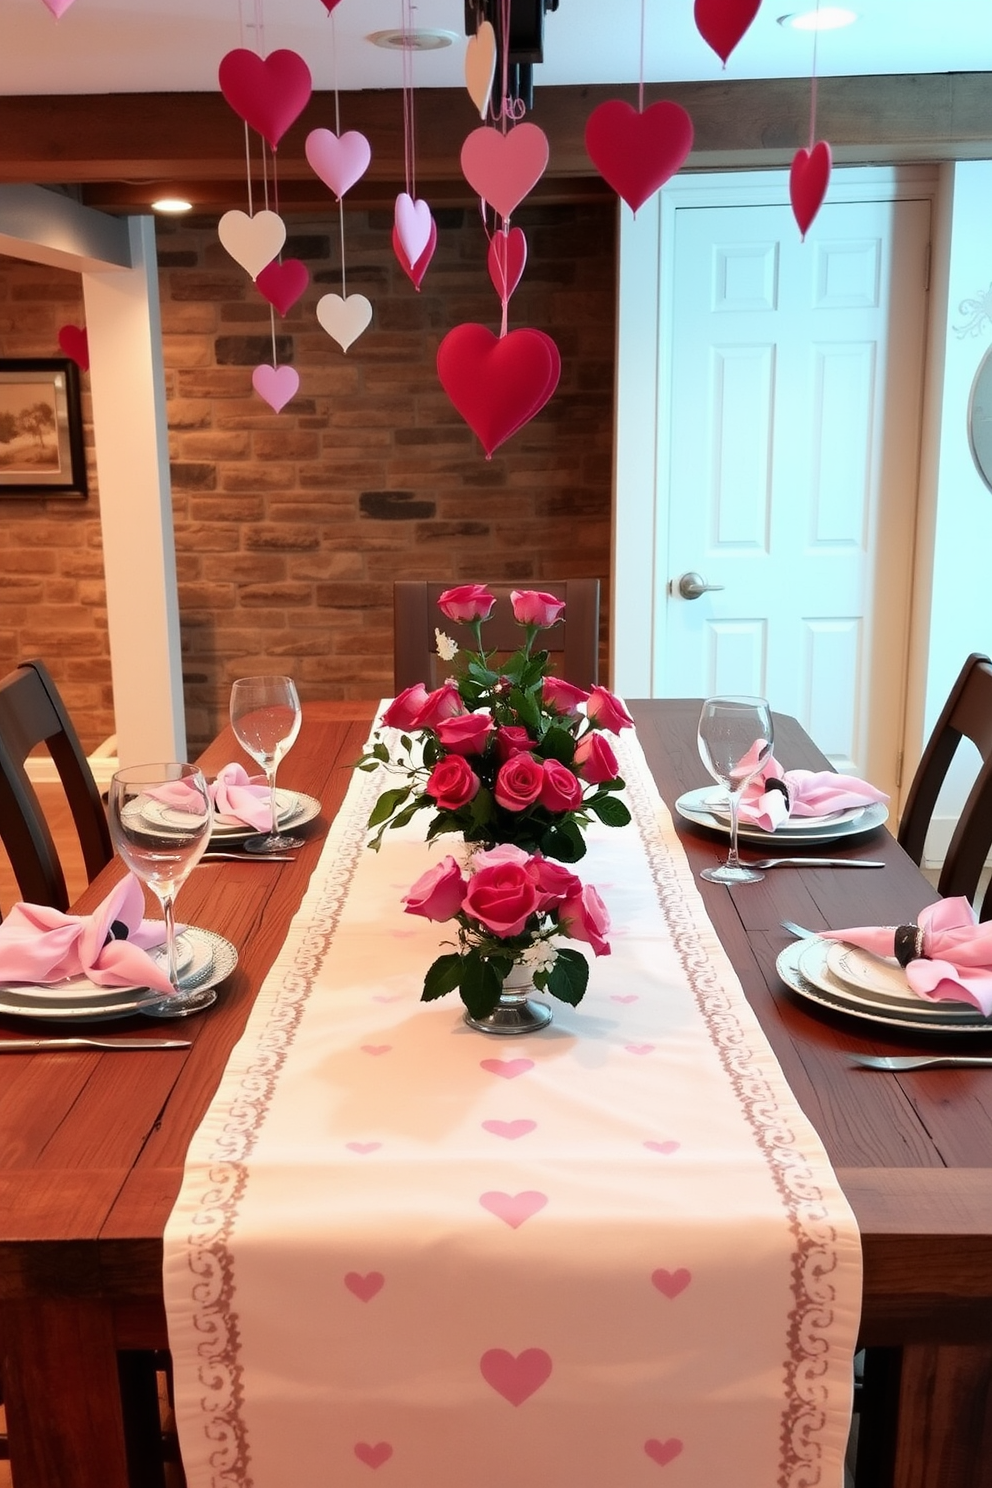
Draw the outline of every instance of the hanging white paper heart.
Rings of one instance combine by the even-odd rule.
[[[286,239],[286,227],[282,218],[272,211],[263,210],[250,217],[240,210],[230,210],[221,217],[218,226],[218,235],[223,246],[233,259],[255,279],[260,271],[276,258]]]
[[[483,21],[479,26],[475,37],[469,39],[466,49],[464,70],[467,90],[481,117],[485,121],[495,72],[497,53],[495,31],[490,21]]]
[[[252,375],[252,383],[255,390],[277,413],[294,397],[299,387],[299,376],[294,367],[286,365],[275,367],[263,363],[255,368]]]
[[[321,297],[316,306],[317,318],[324,331],[341,346],[344,351],[361,335],[371,322],[373,311],[371,303],[363,294],[353,294],[344,299],[338,294],[330,293]]]
[[[412,199],[408,193],[402,192],[396,197],[394,220],[397,236],[411,267],[417,263],[430,241],[432,221],[431,211],[426,201]]]

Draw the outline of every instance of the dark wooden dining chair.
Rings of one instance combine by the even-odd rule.
[[[486,585],[498,602],[483,629],[485,649],[508,655],[519,648],[524,633],[511,614],[510,594],[513,589],[538,589],[566,602],[563,622],[539,634],[536,644],[550,653],[550,666],[555,675],[583,689],[598,682],[600,580],[590,578],[563,580],[541,580]],[[447,621],[436,605],[439,597],[452,582],[399,581],[394,584],[394,686],[397,693],[420,681],[433,690],[451,672],[451,664],[441,661],[436,652],[435,628],[452,637],[460,648],[475,648],[471,627]]]
[[[114,857],[105,809],[78,737],[47,668],[40,660],[24,661],[0,681],[0,835],[24,901],[47,904],[64,911],[70,906],[65,876],[47,820],[24,766],[29,753],[42,743],[47,747],[59,774],[80,843],[86,872],[90,880]]]
[[[985,654],[973,653],[966,661],[953,686],[927,744],[909,790],[898,831],[898,841],[918,865],[922,862],[925,840],[941,788],[962,738],[969,738],[980,752],[981,766],[952,835],[937,886],[942,897],[962,895],[973,901],[992,842],[992,661]],[[981,919],[992,918],[992,890],[986,893],[980,912]]]

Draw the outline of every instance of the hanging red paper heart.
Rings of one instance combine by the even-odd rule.
[[[502,302],[509,300],[518,285],[526,263],[527,247],[525,235],[520,227],[514,227],[508,233],[498,232],[491,237],[488,253],[488,269],[491,280]]]
[[[219,84],[224,97],[237,115],[263,136],[274,151],[286,131],[303,111],[309,101],[312,90],[311,73],[304,59],[295,52],[285,49],[274,51],[265,59],[246,49],[236,49],[224,55],[219,67]]]
[[[322,1],[329,15],[336,7],[340,0],[322,0]]]
[[[530,123],[523,123],[516,126],[505,136],[495,128],[480,128],[472,131],[464,141],[460,155],[462,172],[474,191],[506,219],[544,173],[549,157],[548,139],[543,130]]]
[[[432,217],[430,227],[430,235],[426,246],[414,265],[410,264],[405,252],[395,222],[392,231],[392,244],[395,255],[404,272],[419,292],[422,281],[435,251],[437,242],[437,227]]]
[[[310,277],[307,267],[299,259],[289,258],[282,262],[272,261],[257,274],[255,280],[256,285],[264,297],[278,312],[281,316],[285,316],[307,289]]]
[[[730,54],[750,27],[760,6],[760,0],[694,0],[694,18],[699,33],[725,64]]]
[[[595,108],[586,123],[585,138],[586,150],[598,171],[634,212],[682,166],[694,142],[692,121],[684,109],[669,100],[656,102],[640,113],[624,100],[610,100]]]
[[[438,350],[437,364],[440,381],[451,402],[479,438],[489,458],[494,450],[541,410],[553,394],[560,375],[560,356],[554,341],[543,332],[528,328],[518,329],[499,339],[485,326],[471,323],[454,327],[444,338]]]
[[[789,189],[793,212],[803,238],[814,220],[824,199],[829,182],[832,160],[830,146],[825,140],[814,143],[812,150],[799,149],[794,156],[790,170]]]
[[[69,324],[62,327],[58,333],[58,345],[65,355],[75,362],[83,371],[87,371],[89,367],[89,361],[88,338],[86,329]]]

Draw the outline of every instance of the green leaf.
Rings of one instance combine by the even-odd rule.
[[[589,964],[586,959],[580,952],[567,948],[563,948],[558,951],[557,958],[547,977],[546,990],[560,1000],[574,1006],[581,1001],[587,988],[589,973]]]
[[[421,1000],[432,1001],[446,995],[458,987],[461,977],[464,958],[456,953],[441,955],[426,972]]]
[[[376,826],[386,821],[393,813],[409,796],[412,788],[408,785],[384,792],[378,799],[370,814],[368,821],[368,827]]]
[[[522,723],[536,731],[540,723],[540,709],[534,697],[515,687],[512,691],[510,697],[510,703],[519,716]]]
[[[489,822],[494,817],[494,803],[492,793],[482,785],[469,805],[471,820],[474,825],[480,826]]]
[[[624,803],[615,796],[608,795],[601,797],[592,797],[583,804],[591,811],[605,824],[612,827],[621,827],[629,823],[631,819],[630,811]]]
[[[400,742],[403,748],[408,752],[412,749],[413,742],[411,737],[405,733],[401,735]]]
[[[389,761],[390,757],[389,751],[384,743],[378,741],[374,746],[371,752],[374,758],[385,763]]]
[[[380,768],[379,762],[374,760],[366,763],[360,763],[355,767],[362,772],[374,772]]]
[[[541,836],[540,847],[545,856],[554,858],[565,863],[574,863],[586,854],[586,845],[580,829],[573,819],[568,818],[560,823],[552,826]]]
[[[422,807],[424,803],[420,799],[409,804],[390,821],[388,823],[388,827],[392,830],[400,828],[408,824]]]
[[[456,814],[450,812],[440,813],[430,822],[425,839],[429,841],[440,835],[462,831],[464,823]]]
[[[540,752],[543,757],[553,759],[566,765],[570,765],[575,754],[575,740],[567,730],[553,724],[546,733],[541,743]]]
[[[471,952],[462,958],[462,974],[460,980],[460,989],[462,1001],[473,1017],[481,1018],[492,1012],[499,1000],[502,987],[502,979],[493,965],[487,960]]]

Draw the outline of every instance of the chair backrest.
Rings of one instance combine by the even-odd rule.
[[[509,596],[512,590],[533,586],[566,602],[563,622],[539,634],[536,644],[550,653],[552,672],[572,684],[585,688],[598,682],[599,628],[599,579],[595,579],[536,580],[531,584],[487,584],[497,603],[482,632],[485,648],[506,655],[520,648],[523,632],[513,619]],[[435,628],[439,628],[462,648],[474,648],[475,642],[471,627],[448,622],[437,607],[438,598],[452,583],[398,580],[394,585],[394,684],[396,692],[420,682],[433,689],[451,672],[451,664],[441,661],[436,652]]]
[[[942,896],[963,895],[973,900],[992,841],[992,660],[976,652],[967,659],[949,695],[925,749],[909,791],[899,827],[898,840],[914,861],[921,864],[926,836],[942,784],[962,737],[970,739],[979,751],[982,763],[951,839],[938,882],[938,890]],[[987,895],[981,910],[982,919],[992,917],[992,895]]]
[[[29,902],[44,903],[64,911],[70,905],[66,881],[47,820],[25,769],[26,758],[37,745],[45,743],[57,768],[80,841],[87,875],[91,880],[114,856],[105,809],[79,740],[48,670],[40,660],[23,662],[0,681],[0,834],[23,898]]]

